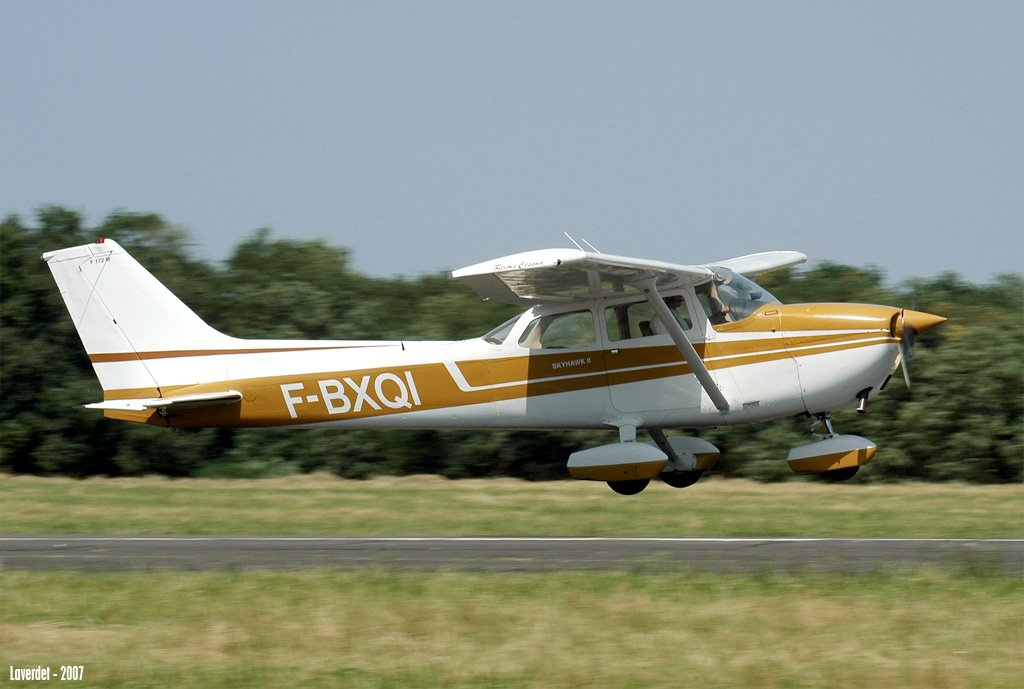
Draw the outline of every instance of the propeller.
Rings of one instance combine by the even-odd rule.
[[[937,326],[946,321],[945,317],[909,309],[903,309],[901,323],[901,329],[898,335],[900,350],[900,362],[907,387],[911,389],[911,362],[912,350],[917,336]]]

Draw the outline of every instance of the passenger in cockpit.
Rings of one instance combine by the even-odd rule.
[[[691,326],[690,320],[679,313],[680,306],[685,310],[683,297],[680,295],[674,295],[664,299],[665,303],[669,308],[675,320],[679,323],[683,330],[688,330]],[[667,332],[665,325],[658,316],[654,316],[650,323],[650,330],[653,335],[662,334]]]
[[[729,307],[723,303],[719,297],[717,285],[719,280],[717,277],[696,287],[697,293],[703,297],[708,307],[709,313],[709,319],[712,325],[716,325],[726,323],[728,318]]]

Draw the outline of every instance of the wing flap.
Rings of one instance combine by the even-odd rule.
[[[158,408],[167,408],[182,409],[233,404],[242,400],[242,393],[234,390],[220,392],[191,394],[158,398],[142,398],[109,400],[102,402],[84,405],[85,408],[120,411],[141,412]]]
[[[713,272],[704,266],[688,266],[587,252],[571,249],[549,249],[512,255],[473,265],[453,272],[453,277],[460,278],[485,299],[506,303],[529,305],[544,302],[568,302],[612,296],[639,290],[637,282],[655,278],[660,289],[700,283],[709,278]]]

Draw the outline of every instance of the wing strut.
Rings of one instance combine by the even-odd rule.
[[[643,291],[645,296],[700,383],[718,410],[726,413],[730,407],[724,395],[718,387],[704,363],[660,294],[656,286],[657,278],[650,278],[637,284]]]

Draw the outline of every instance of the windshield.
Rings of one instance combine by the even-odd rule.
[[[713,268],[715,277],[710,281],[699,285],[695,288],[708,315],[710,322],[714,325],[737,321],[752,315],[759,308],[767,304],[779,301],[775,296],[748,278],[725,268]]]

